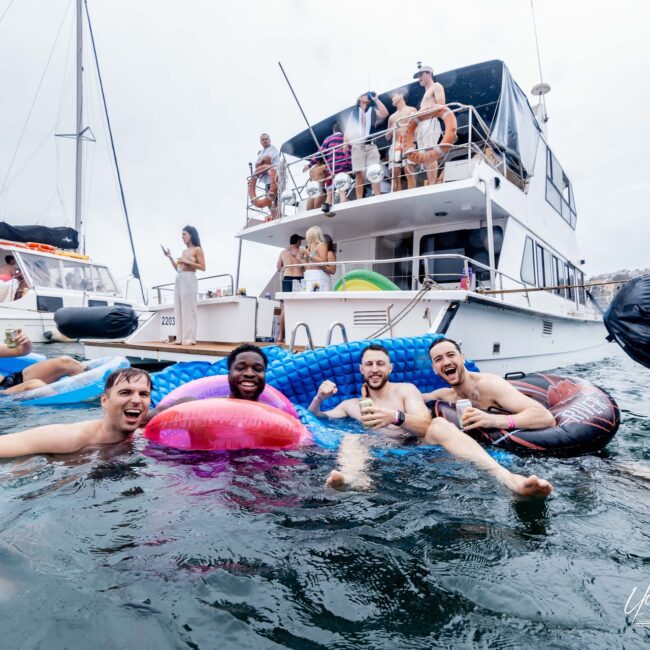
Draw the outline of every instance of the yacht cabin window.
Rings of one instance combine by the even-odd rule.
[[[547,148],[547,169],[546,200],[562,217],[574,230],[576,226],[577,218],[572,186],[568,178],[550,149]]]

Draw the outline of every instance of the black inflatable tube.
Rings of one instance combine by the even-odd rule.
[[[90,338],[112,339],[117,338],[123,338],[133,333],[138,328],[138,317],[130,307],[122,306],[98,306],[100,307],[62,308],[56,311],[54,317],[55,322],[60,332],[71,339]]]
[[[611,441],[620,424],[620,412],[617,404],[607,392],[583,380],[556,375],[542,374],[529,374],[521,378],[509,380],[519,391],[540,403],[550,410],[556,418],[556,426],[537,430],[477,429],[466,432],[478,441],[495,445],[519,454],[545,454],[561,456],[577,456],[598,451]],[[428,403],[434,417],[443,417],[458,426],[458,419],[454,404],[435,400]]]

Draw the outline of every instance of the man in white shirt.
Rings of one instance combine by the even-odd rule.
[[[260,136],[260,144],[263,148],[258,152],[255,164],[255,175],[264,183],[267,193],[270,189],[271,185],[271,180],[268,169],[276,168],[280,161],[280,157],[277,148],[273,146],[269,135],[263,132]]]

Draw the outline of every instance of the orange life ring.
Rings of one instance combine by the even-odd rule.
[[[404,143],[405,157],[410,161],[417,164],[422,163],[429,163],[437,161],[446,153],[447,153],[456,140],[457,136],[457,120],[455,115],[451,109],[445,104],[438,108],[433,108],[411,118],[408,123],[404,138]],[[430,149],[423,151],[417,150],[415,146],[415,134],[417,127],[421,122],[433,118],[439,118],[443,120],[444,126],[444,135],[442,140],[437,145]]]
[[[277,173],[274,168],[270,168],[268,171],[271,183],[270,188],[267,194],[261,197],[256,196],[256,188],[257,176],[255,175],[251,176],[248,183],[248,191],[250,200],[252,205],[259,208],[271,207],[274,203],[275,198],[277,191]]]
[[[0,240],[0,246],[9,245],[7,246],[12,246],[18,248],[24,249],[28,249],[28,246],[22,243],[15,242],[7,240]]]
[[[35,250],[39,252],[45,252],[52,253],[56,252],[56,247],[51,245],[35,242],[28,242],[27,247],[31,250]]]

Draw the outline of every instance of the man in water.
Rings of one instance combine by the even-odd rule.
[[[59,357],[38,362],[26,367],[24,370],[4,375],[0,374],[0,392],[7,394],[21,392],[52,383],[65,376],[73,376],[85,371],[84,365],[78,361],[68,356]],[[27,335],[18,329],[14,338],[14,347],[9,347],[5,344],[0,344],[0,357],[16,357],[25,355],[30,353],[32,349],[32,343]]]
[[[261,348],[253,344],[243,344],[232,350],[227,357],[228,381],[230,390],[229,398],[248,400],[257,402],[265,387],[265,378],[268,360]],[[146,424],[158,414],[174,406],[185,403],[194,401],[198,398],[188,396],[181,398],[164,406],[159,406],[149,412],[144,419],[143,424]]]
[[[433,79],[434,72],[432,66],[424,66],[419,68],[412,77],[419,80],[419,84],[424,87],[425,91],[419,107],[419,111],[438,107],[446,103],[445,92],[442,85]],[[421,121],[417,128],[415,135],[419,149],[431,149],[438,144],[441,134],[440,124],[438,118],[433,118]],[[429,186],[437,183],[437,174],[438,166],[437,161],[425,164]]]
[[[151,391],[151,379],[146,371],[134,368],[128,368],[114,371],[108,376],[101,399],[104,415],[102,419],[73,423],[46,425],[19,432],[0,435],[0,458],[16,457],[34,454],[52,453],[59,454],[73,453],[92,445],[114,444],[123,441],[140,427],[149,408]]]
[[[388,351],[379,344],[371,344],[362,353],[360,371],[365,381],[362,390],[363,396],[372,399],[372,406],[362,408],[358,399],[345,400],[329,412],[322,412],[319,407],[323,400],[337,392],[335,383],[327,381],[322,383],[309,409],[315,416],[334,418],[351,417],[361,421],[366,427],[376,430],[387,428],[388,435],[405,430],[421,436],[426,443],[441,446],[457,459],[468,460],[481,469],[485,470],[514,492],[524,495],[548,495],[552,489],[550,483],[533,476],[527,478],[510,472],[498,464],[478,443],[455,427],[444,427],[436,422],[442,418],[436,418],[433,422],[420,393],[414,385],[406,383],[397,384],[388,381],[392,368]],[[328,486],[340,488],[346,485],[362,489],[370,486],[371,482],[365,470],[369,457],[370,442],[367,437],[352,434],[344,437],[339,452],[340,471],[333,470],[327,481]]]
[[[230,351],[227,359],[228,379],[230,390],[230,398],[257,401],[265,387],[265,379],[268,360],[261,348],[252,344],[244,344]]]
[[[423,395],[424,401],[439,400],[454,403],[461,399],[471,400],[473,406],[463,411],[461,424],[465,430],[478,428],[513,429],[539,429],[555,426],[555,419],[551,412],[539,403],[520,392],[504,379],[495,374],[470,372],[465,367],[466,358],[457,342],[451,339],[443,338],[433,342],[430,347],[430,355],[434,372],[451,386],[447,388],[442,388]],[[441,426],[451,424],[442,418],[437,418]],[[485,412],[494,408],[506,414]]]

